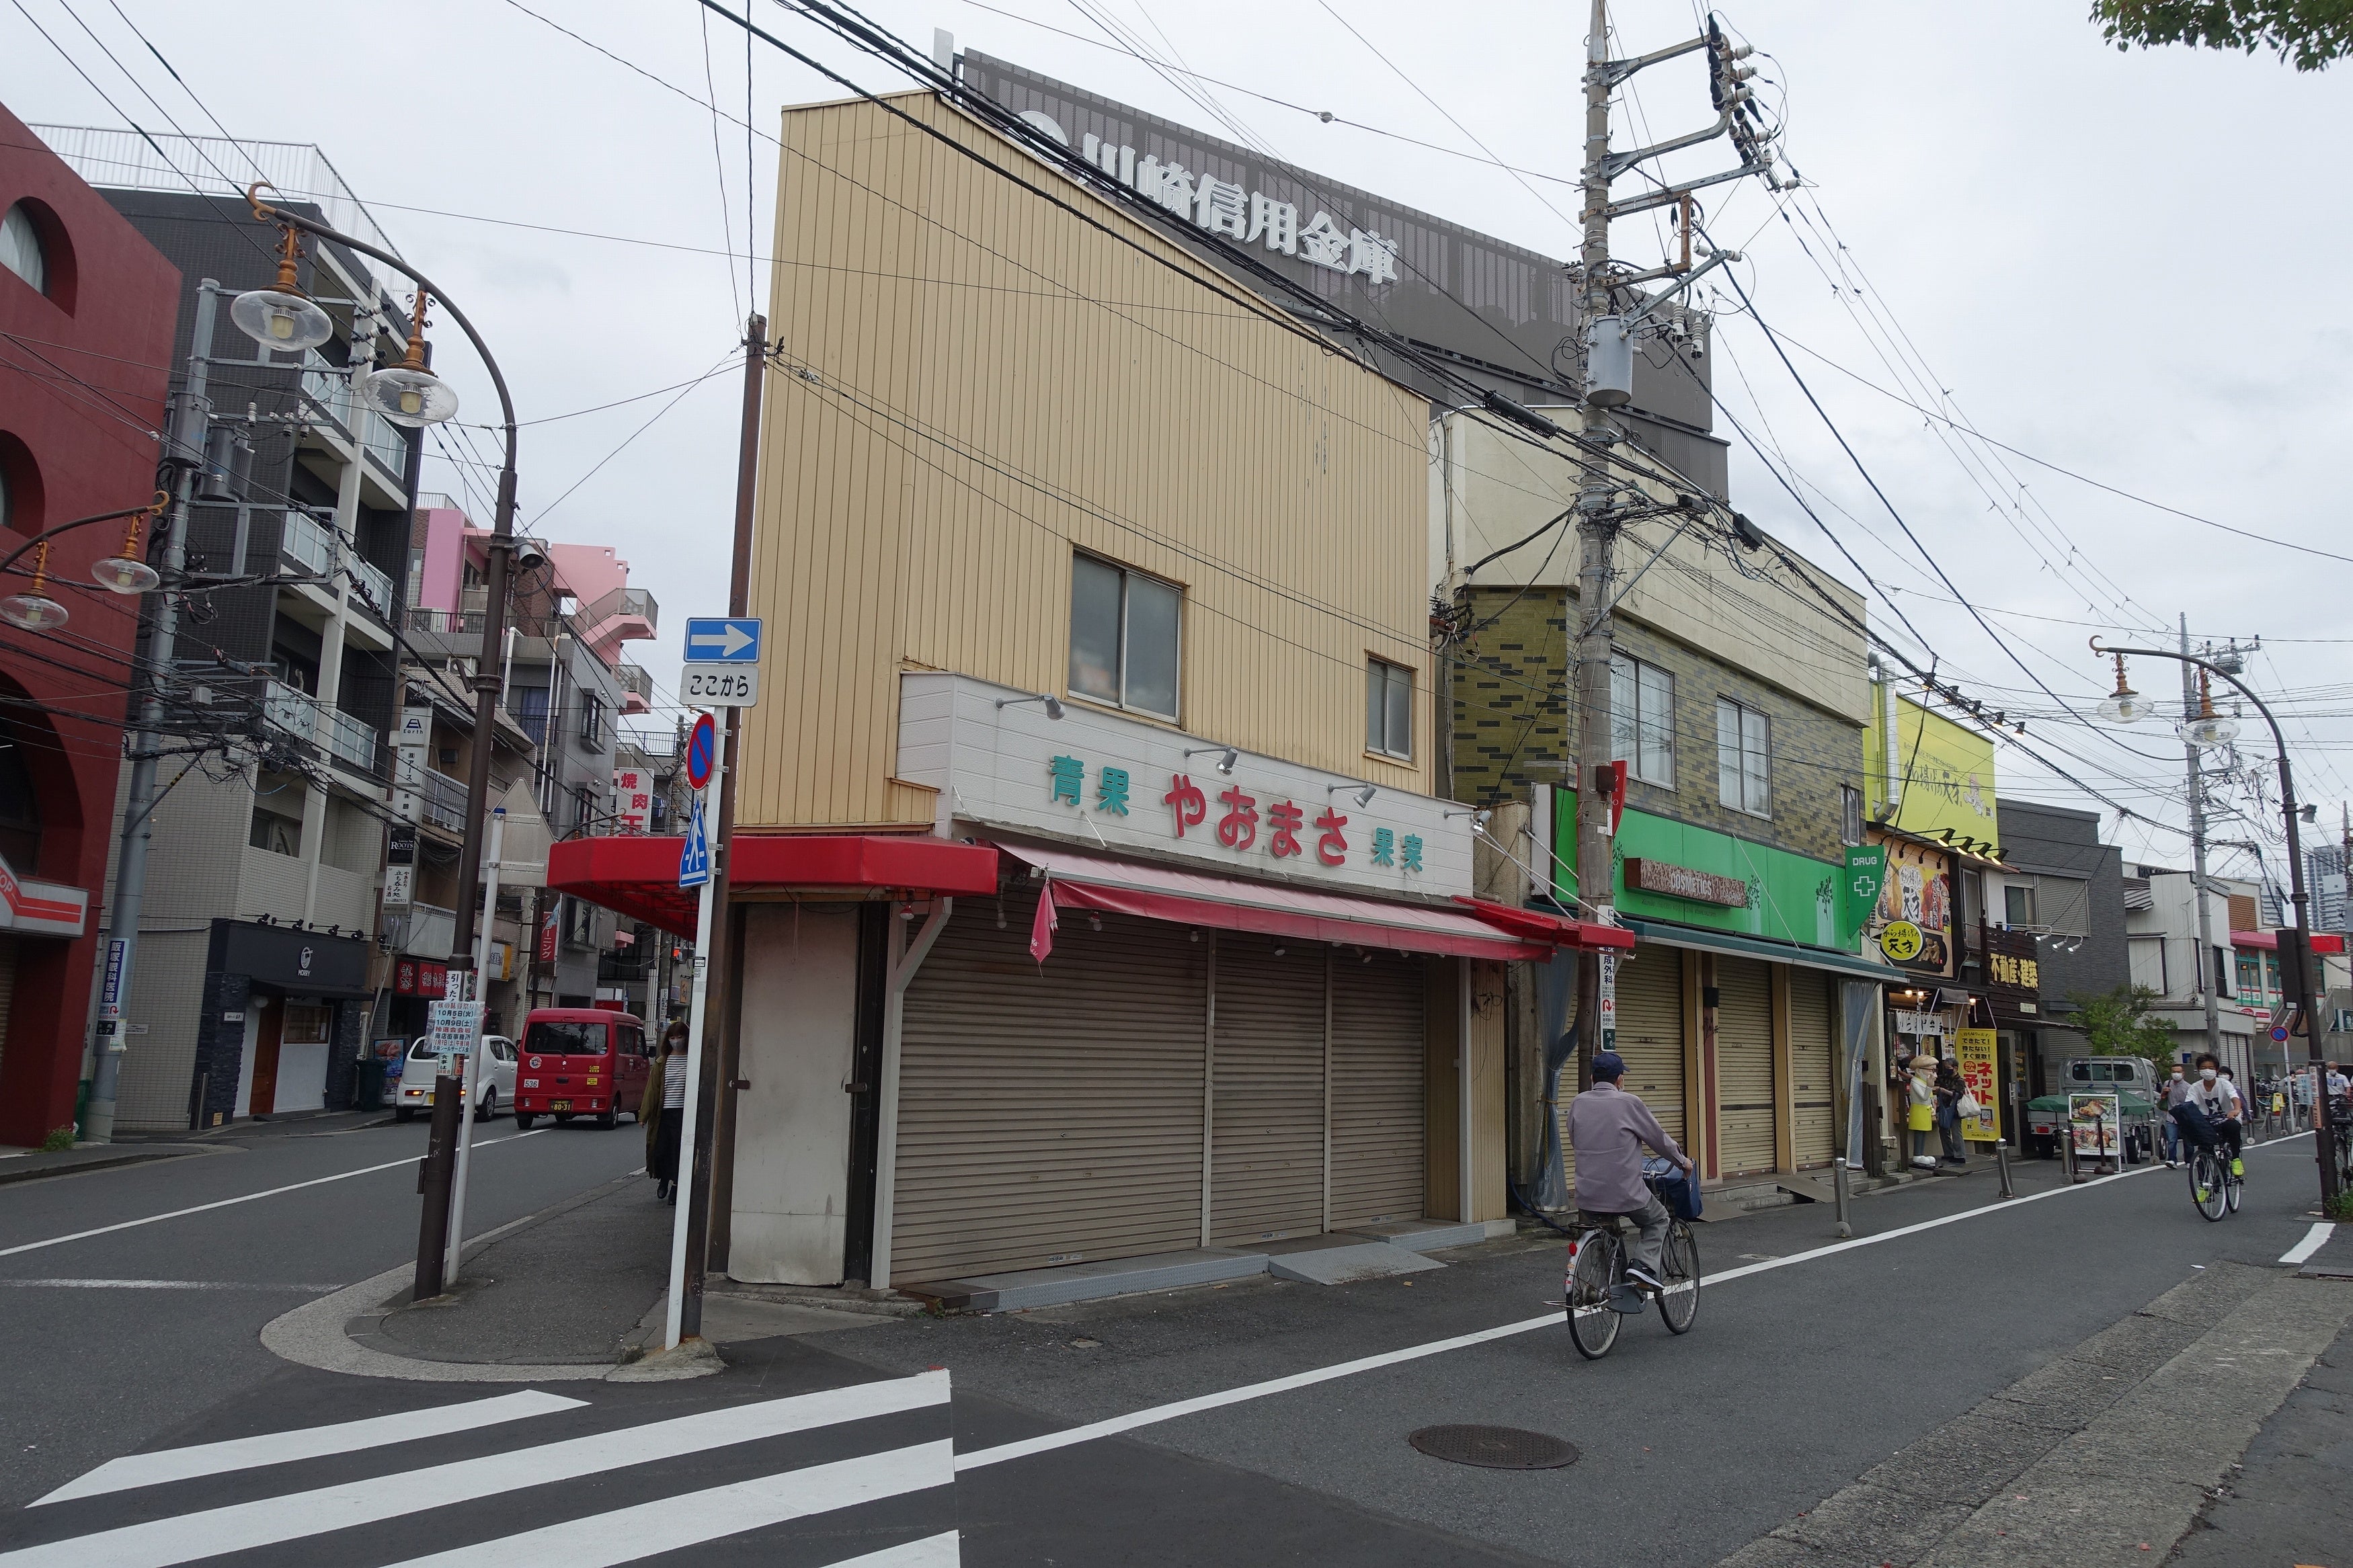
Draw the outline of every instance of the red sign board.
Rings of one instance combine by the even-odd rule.
[[[401,958],[396,962],[394,972],[393,989],[396,994],[438,999],[444,997],[447,991],[447,966],[443,963],[410,958]]]

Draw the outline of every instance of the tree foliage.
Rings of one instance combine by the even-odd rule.
[[[2136,1056],[2150,1061],[2161,1080],[2177,1058],[2176,1029],[2171,1021],[2150,1015],[2159,996],[2147,985],[2127,984],[2100,994],[2077,994],[2073,997],[2079,1010],[2072,1024],[2084,1032],[2094,1054],[2105,1056]]]
[[[2091,17],[2119,49],[2172,44],[2253,53],[2268,47],[2300,71],[2318,70],[2353,52],[2353,0],[2094,0]]]

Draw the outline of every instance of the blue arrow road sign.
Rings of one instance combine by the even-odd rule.
[[[761,660],[763,620],[755,617],[690,618],[687,623],[684,659],[691,663],[756,664]]]
[[[679,887],[683,888],[699,888],[710,880],[712,871],[711,858],[702,803],[698,800],[692,804],[690,825],[681,850],[679,869]]]

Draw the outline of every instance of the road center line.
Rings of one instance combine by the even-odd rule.
[[[420,1154],[262,1191],[41,1240],[0,1248],[0,1258],[87,1238],[222,1208],[371,1173],[417,1163],[424,1156]],[[475,1144],[477,1150],[540,1135],[550,1129],[539,1129]]]
[[[171,1279],[71,1278],[22,1279],[0,1278],[0,1288],[275,1292],[293,1292],[315,1295],[334,1291],[342,1286],[310,1283],[281,1283]]]
[[[961,1471],[1043,1453],[1192,1415],[1563,1324],[1563,1315],[1556,1311],[1480,1331],[1182,1400],[958,1456],[955,1468]],[[1710,1289],[1745,1278],[1912,1236],[1972,1218],[2013,1212],[2027,1204],[2096,1188],[2168,1168],[2155,1163],[1947,1215],[1871,1236],[1835,1242],[1810,1250],[1704,1276],[1703,1289]],[[2294,1140],[2283,1139],[2247,1148],[2250,1154]]]

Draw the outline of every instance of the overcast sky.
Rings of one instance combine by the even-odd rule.
[[[2353,564],[2234,536],[1989,448],[1862,384],[1902,394],[2037,459],[2193,516],[2353,557],[2341,492],[2352,332],[2329,281],[2353,235],[2325,150],[2341,144],[2353,77],[2299,75],[2269,58],[2105,47],[2076,0],[1861,5],[1780,1],[1720,13],[1757,49],[1804,193],[1778,202],[1751,182],[1718,190],[1707,221],[1764,320],[1913,533],[2001,637],[1989,637],[1923,562],[1727,289],[1714,367],[1718,393],[1960,679],[2116,802],[2180,823],[2183,760],[2167,724],[2144,724],[2125,746],[2065,720],[2003,647],[2085,713],[2106,687],[2084,640],[2095,631],[2168,628],[2186,610],[2195,637],[2263,636],[2251,675],[2284,702],[2302,787],[2330,831],[2353,791]],[[502,0],[446,0],[391,7],[116,0],[203,104],[178,88],[110,3],[23,0],[96,87],[79,79],[15,6],[0,11],[0,94],[26,121],[210,132],[207,109],[237,137],[318,143],[405,253],[450,289],[497,350],[525,420],[544,419],[702,377],[732,353],[746,306],[747,178],[744,132],[642,73],[745,116],[744,36],[689,0],[527,0],[637,72]],[[1105,37],[1099,16],[1233,89],[1208,89],[1265,145],[1287,159],[1555,256],[1573,255],[1584,6],[1499,0],[1449,15],[1391,1],[1013,0],[872,0],[867,14],[925,48],[936,26],[975,47],[1209,131],[1208,112]],[[682,618],[723,608],[738,381],[722,374],[694,387],[525,431],[522,515],[535,533],[616,546],[663,605],[663,641],[632,655],[669,686]],[[1621,149],[1707,123],[1704,80],[1687,60],[1636,77],[1615,141]],[[1735,502],[1849,581],[1858,576],[1728,427]],[[763,44],[750,61],[752,121],[771,132],[778,107],[841,91]],[[878,90],[907,85],[768,0],[752,0],[759,24]],[[1659,48],[1695,30],[1689,4],[1620,5],[1618,54]],[[2187,863],[2181,837],[2107,815],[2103,832],[2134,858]],[[751,148],[748,230],[766,250],[776,167],[771,144]],[[2096,805],[2006,752],[2003,794]],[[478,420],[494,410],[486,384],[446,341],[439,358]],[[1660,253],[1653,225],[1622,221],[1616,250],[1645,265]],[[1721,142],[1670,164],[1676,175],[1723,166]],[[2136,686],[2173,696],[2176,670],[2144,661]],[[427,485],[462,492],[460,473],[437,459]],[[1527,177],[1482,165],[1474,138]],[[1393,133],[1325,121],[1252,92]],[[2269,745],[2240,748],[2242,772],[2267,761]]]

